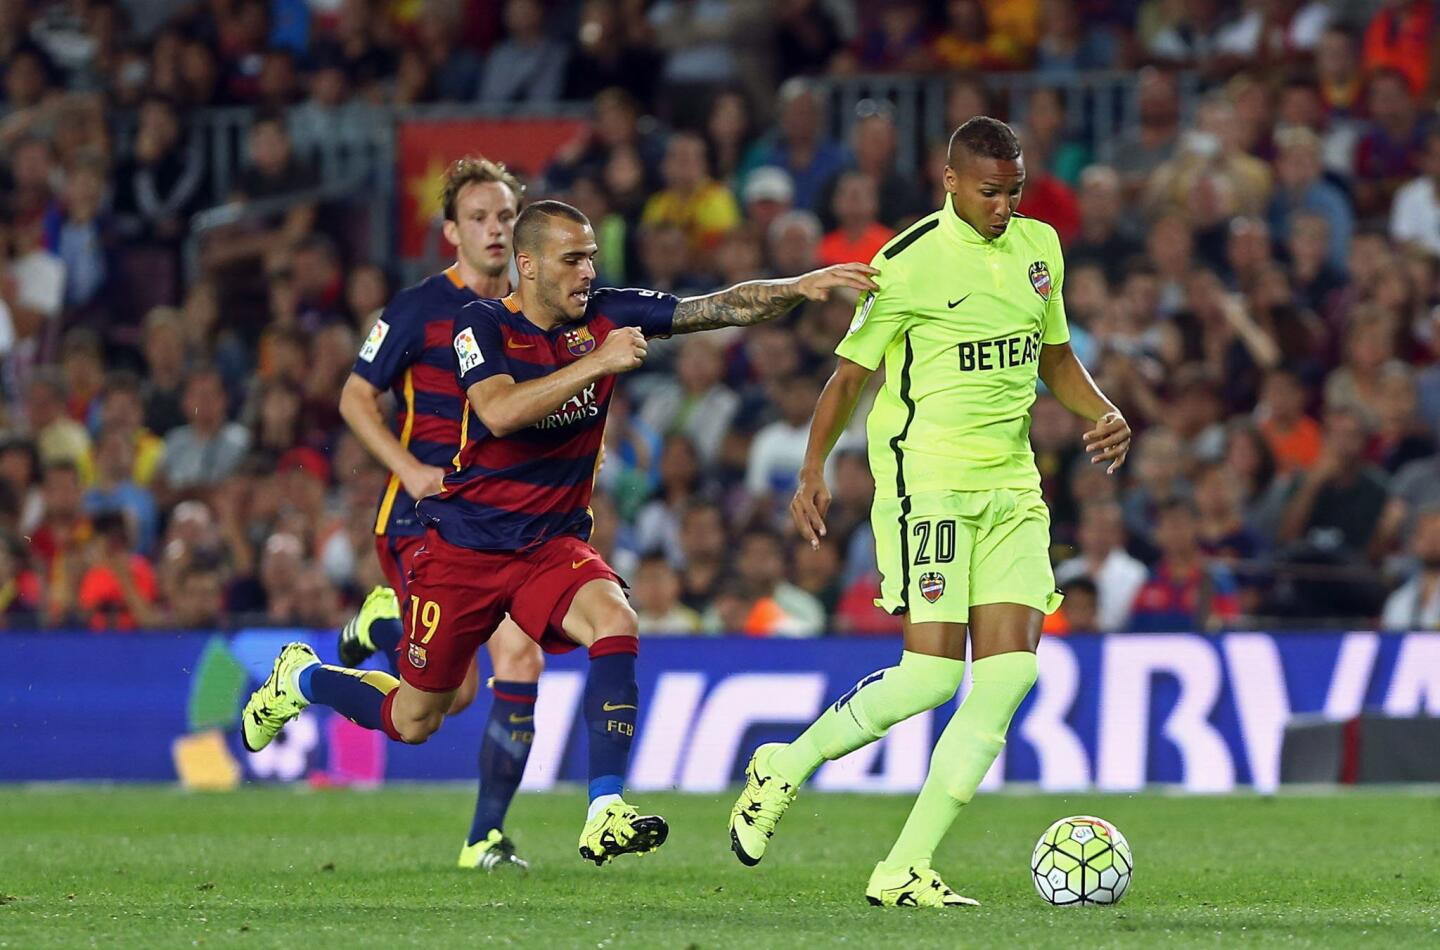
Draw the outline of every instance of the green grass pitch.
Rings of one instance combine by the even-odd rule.
[[[521,795],[509,825],[534,869],[527,878],[464,872],[452,867],[469,814],[470,792],[462,787],[394,786],[373,792],[255,788],[232,794],[189,794],[163,787],[6,789],[0,796],[0,947],[455,947],[503,945],[550,950],[562,947],[1010,947],[1211,946],[1236,940],[1260,946],[1440,946],[1440,801],[1434,794],[1362,792],[1312,796],[1189,798],[1155,795],[983,796],[968,808],[935,862],[953,886],[985,903],[981,909],[932,912],[870,908],[862,899],[866,877],[904,819],[909,798],[804,794],[787,817],[764,864],[747,870],[732,858],[725,829],[730,796],[634,795],[636,803],[668,815],[673,834],[659,854],[594,869],[575,854],[583,801],[578,794]],[[1124,903],[1112,908],[1050,908],[1035,895],[1027,873],[1030,847],[1051,820],[1072,813],[1094,813],[1116,822],[1135,848],[1136,876]]]

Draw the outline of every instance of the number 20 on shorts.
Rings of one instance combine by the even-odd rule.
[[[433,600],[423,600],[415,595],[411,595],[411,612],[410,625],[412,638],[421,625],[425,628],[425,635],[418,641],[424,645],[429,642],[437,630],[441,619],[441,609],[439,603]]]
[[[933,523],[924,521],[913,523],[911,530],[917,544],[913,564],[924,565],[932,563],[949,563],[953,561],[956,553],[956,534],[957,528],[955,520],[940,520]],[[932,549],[932,534],[934,543]]]

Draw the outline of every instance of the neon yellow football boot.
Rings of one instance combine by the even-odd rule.
[[[397,597],[391,588],[382,585],[376,587],[369,593],[359,609],[342,627],[339,635],[337,652],[342,665],[349,668],[357,667],[373,654],[377,649],[370,636],[370,628],[374,621],[381,619],[399,619],[401,615]]]
[[[754,866],[762,859],[777,825],[787,809],[795,800],[798,789],[770,769],[771,756],[777,750],[783,747],[784,743],[768,743],[757,748],[746,769],[746,785],[731,811],[729,824],[732,850],[740,861],[747,866]]]
[[[252,752],[258,752],[270,743],[286,723],[297,716],[308,704],[298,691],[297,678],[301,670],[320,661],[314,650],[304,643],[293,642],[286,645],[279,654],[268,678],[251,695],[242,712],[242,737],[245,747]]]
[[[458,867],[465,869],[476,869],[490,871],[505,869],[518,871],[523,873],[529,870],[528,862],[518,856],[514,843],[498,829],[491,829],[487,837],[474,844],[463,845],[458,862]]]
[[[938,908],[969,906],[979,906],[979,902],[954,892],[929,866],[890,867],[883,863],[877,865],[869,880],[866,892],[868,903],[877,906]]]
[[[579,840],[579,852],[583,858],[600,866],[617,856],[625,854],[646,854],[659,848],[668,836],[668,824],[661,816],[640,816],[634,808],[624,801],[614,801],[587,821]]]

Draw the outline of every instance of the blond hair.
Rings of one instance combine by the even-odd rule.
[[[504,163],[493,161],[482,156],[466,156],[453,162],[447,170],[441,197],[444,220],[456,221],[456,203],[463,188],[471,184],[495,182],[508,186],[518,201],[523,197],[525,187],[516,175],[508,169]]]

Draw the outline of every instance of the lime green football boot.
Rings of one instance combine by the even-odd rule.
[[[528,872],[529,868],[528,862],[519,857],[514,843],[498,829],[492,829],[487,837],[476,843],[463,845],[458,862],[458,867],[465,869],[475,869],[487,871],[506,870]]]
[[[877,865],[869,880],[866,892],[868,903],[878,906],[937,908],[979,906],[979,902],[954,892],[929,866],[890,867],[882,862]]]
[[[747,866],[754,866],[762,859],[777,825],[790,805],[795,801],[798,789],[769,768],[773,752],[783,747],[784,743],[768,743],[757,748],[746,768],[746,785],[732,809],[729,822],[732,850],[740,861]]]
[[[579,840],[579,852],[583,858],[600,866],[617,856],[625,854],[646,854],[659,848],[668,837],[668,825],[664,818],[657,816],[640,816],[632,806],[622,800],[613,802],[586,822]]]
[[[381,585],[376,587],[369,593],[359,609],[342,627],[339,634],[337,652],[342,665],[348,668],[357,667],[372,655],[377,649],[370,636],[370,628],[374,621],[382,619],[399,619],[401,615],[397,596],[390,587]]]
[[[284,647],[277,658],[269,676],[251,695],[242,712],[242,737],[245,747],[252,752],[258,752],[270,743],[286,723],[297,716],[308,704],[298,691],[297,678],[302,669],[320,662],[314,650],[304,643],[292,642]]]

